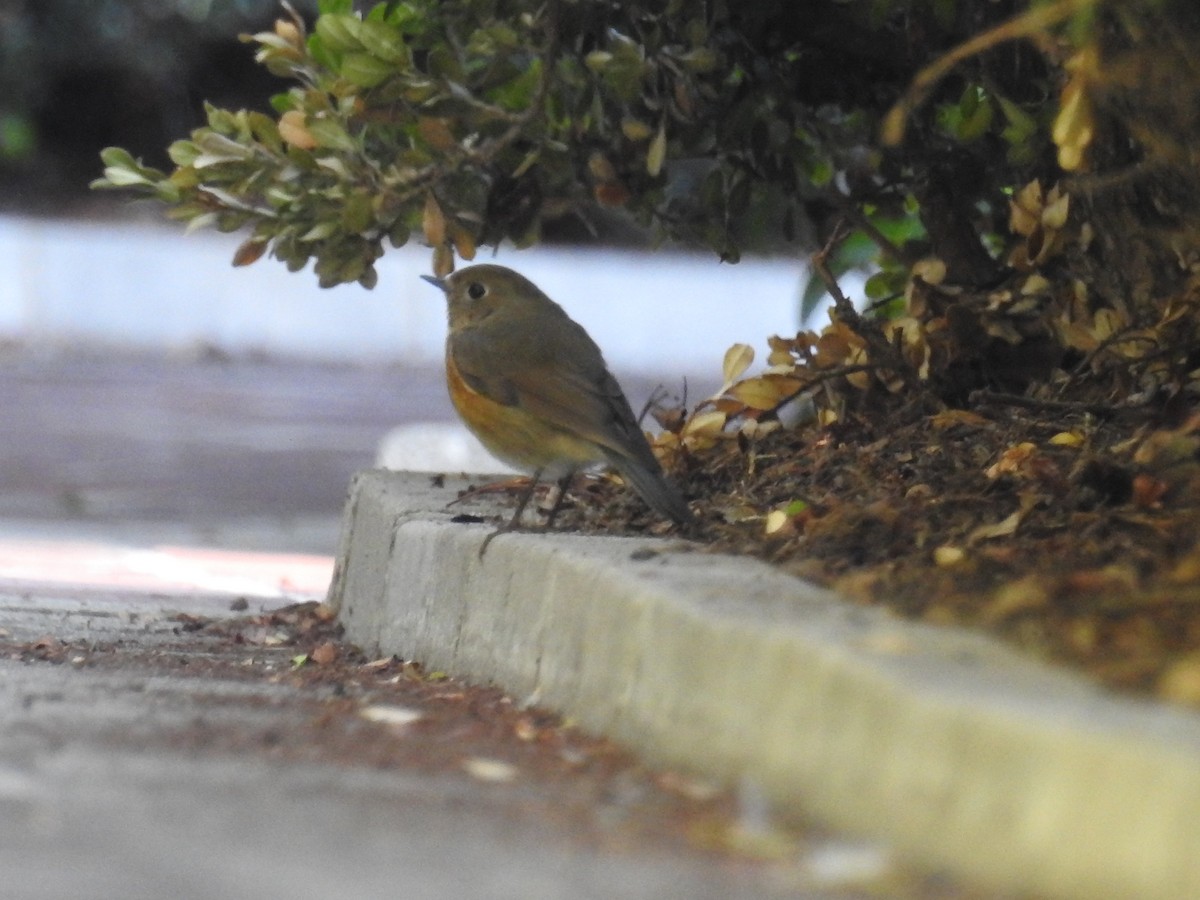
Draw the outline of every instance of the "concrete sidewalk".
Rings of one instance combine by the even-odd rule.
[[[1111,696],[1073,674],[1031,661],[981,635],[902,622],[879,609],[854,606],[759,562],[691,552],[675,541],[517,533],[498,536],[480,559],[479,546],[494,526],[451,522],[452,514],[499,515],[495,500],[479,498],[447,508],[468,482],[375,471],[358,475],[350,500],[331,598],[352,640],[536,700],[634,748],[661,764],[681,765],[731,783],[753,781],[785,812],[886,840],[926,866],[944,868],[1001,889],[1070,899],[1200,897],[1200,714],[1139,699]]]
[[[322,667],[295,661],[314,649],[254,620],[283,603],[325,595],[349,474],[372,463],[380,437],[399,422],[450,416],[438,371],[242,359],[106,355],[9,347],[0,358],[0,677],[0,895],[15,900],[85,897],[101,900],[241,900],[411,897],[417,900],[727,900],[847,900],[881,896],[949,900],[980,895],[904,872],[886,846],[813,831],[778,833],[753,789],[744,798],[642,762],[502,695],[454,681],[420,680],[397,662]],[[759,843],[750,855],[729,850],[734,830]]]
[[[15,582],[0,578],[0,889],[5,900],[248,900],[406,897],[418,900],[722,900],[863,899],[858,890],[831,887],[798,864],[757,863],[688,847],[674,818],[717,816],[717,806],[661,791],[652,773],[579,739],[565,742],[538,724],[532,740],[520,740],[500,719],[512,705],[454,682],[423,684],[364,666],[301,678],[292,657],[300,650],[276,632],[249,624],[223,635],[234,595],[163,584],[153,590],[116,584]],[[237,594],[253,614],[280,602],[271,589],[265,597]],[[404,714],[416,724],[393,726],[366,716],[372,709]],[[815,840],[807,858],[846,845]],[[887,857],[875,852],[876,870],[888,871]],[[57,566],[70,567],[74,556],[64,549]]]

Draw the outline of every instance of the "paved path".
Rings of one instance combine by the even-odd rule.
[[[99,900],[375,897],[462,900],[618,898],[802,898],[876,896],[960,898],[961,891],[897,873],[885,849],[812,834],[778,833],[754,792],[739,798],[671,773],[656,772],[493,691],[417,678],[394,662],[377,669],[344,657],[325,667],[295,659],[317,652],[295,629],[261,617],[283,602],[323,596],[342,501],[352,472],[371,463],[379,437],[400,421],[450,419],[438,373],[243,361],[194,362],[17,351],[0,357],[0,762],[0,893],[6,899],[87,897]],[[409,725],[388,725],[367,712],[407,719]]]
[[[18,351],[0,359],[0,518],[103,520],[226,519],[249,516],[338,515],[351,472],[371,465],[379,439],[395,424],[415,419],[450,420],[452,414],[437,370],[319,365],[291,362],[215,361],[201,362],[146,356],[102,356]]]
[[[198,626],[209,619],[230,620],[230,596],[161,589],[154,594],[86,585],[48,586],[0,580],[0,869],[5,899],[89,897],[98,900],[247,900],[345,897],[468,900],[614,898],[756,898],[864,896],[853,890],[826,893],[814,886],[813,864],[848,851],[836,842],[793,847],[785,862],[763,863],[702,849],[687,840],[689,822],[716,829],[731,819],[719,802],[664,789],[654,775],[602,745],[531,724],[535,736],[514,734],[511,704],[455,683],[419,683],[357,666],[330,676],[292,677],[295,646],[252,624],[227,633]],[[369,709],[401,710],[421,717],[409,727],[370,722],[362,713]],[[876,851],[864,851],[873,875],[888,868]],[[251,614],[264,604],[252,596]]]

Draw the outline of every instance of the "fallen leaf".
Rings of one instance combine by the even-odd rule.
[[[331,641],[326,641],[315,648],[309,655],[312,662],[318,665],[329,665],[335,662],[339,656],[339,652],[337,644]]]
[[[478,780],[493,783],[504,783],[513,781],[517,776],[519,770],[514,765],[497,759],[481,757],[469,757],[462,762],[463,769],[472,777]]]
[[[963,561],[966,557],[966,553],[964,549],[960,547],[948,545],[944,545],[936,548],[933,552],[933,558],[936,565],[940,567],[949,567],[957,564]]]
[[[412,708],[394,705],[370,705],[361,709],[359,715],[368,721],[395,727],[403,727],[420,720],[424,716],[421,712]]]

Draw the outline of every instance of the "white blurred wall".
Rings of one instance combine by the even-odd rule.
[[[432,362],[440,360],[445,326],[443,297],[416,276],[429,270],[430,252],[414,246],[388,252],[379,264],[379,284],[373,292],[352,285],[322,291],[310,271],[290,275],[279,262],[266,258],[247,268],[234,269],[229,263],[239,237],[209,233],[186,235],[171,225],[0,218],[0,337],[52,342],[82,342],[168,349],[204,343],[235,353],[249,350],[326,360]],[[795,333],[803,268],[799,261],[747,259],[735,266],[720,264],[714,256],[539,248],[526,251],[509,250],[479,259],[512,266],[531,278],[591,332],[614,370],[704,374],[718,382],[722,354],[732,342],[750,343],[763,359],[767,335]]]

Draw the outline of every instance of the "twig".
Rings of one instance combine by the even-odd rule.
[[[939,81],[963,60],[983,52],[1001,43],[1031,36],[1044,31],[1097,4],[1100,0],[1058,0],[1047,5],[1037,6],[960,44],[920,71],[914,78],[908,90],[886,115],[881,128],[881,141],[888,146],[897,146],[902,141],[908,116],[925,101]]]
[[[1019,395],[979,389],[970,393],[968,400],[972,403],[1011,406],[1047,412],[1068,413],[1086,413],[1102,418],[1109,418],[1132,411],[1133,407],[1121,407],[1110,404],[1038,399]]]
[[[915,260],[906,255],[901,248],[880,231],[860,209],[850,202],[838,203],[841,214],[848,219],[860,230],[869,237],[884,254],[900,264],[910,266]]]
[[[833,231],[825,245],[811,257],[811,263],[833,299],[838,316],[848,323],[856,323],[860,320],[857,311],[842,291],[828,264],[828,259],[846,236],[844,222],[839,222]]]

